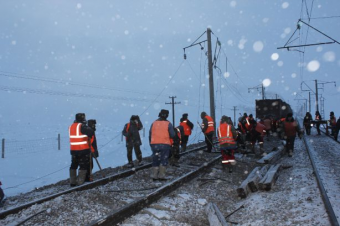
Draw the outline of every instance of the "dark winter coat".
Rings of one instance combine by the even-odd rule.
[[[310,113],[306,113],[306,115],[303,120],[303,123],[305,127],[310,127],[311,126],[311,122],[313,119],[312,120],[312,115]]]
[[[290,118],[286,118],[284,122],[283,121],[283,126],[284,132],[286,137],[294,137],[298,134],[299,137],[301,134],[301,132],[298,124],[297,121],[295,121],[293,117]]]
[[[143,129],[143,126],[140,120],[130,120],[130,123],[125,124],[122,134],[126,137],[126,147],[131,147],[135,145],[140,145],[142,144],[140,136],[139,131]]]

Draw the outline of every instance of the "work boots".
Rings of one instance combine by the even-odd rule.
[[[70,186],[73,187],[77,185],[77,170],[73,169],[70,169],[69,173],[70,175]]]
[[[179,159],[175,158],[174,158],[172,162],[172,166],[179,167],[180,167],[179,162],[178,164]]]
[[[151,177],[154,181],[158,180],[159,167],[152,167],[152,170]]]
[[[186,150],[187,144],[182,144],[181,149],[181,153],[185,152]]]
[[[79,170],[77,180],[77,185],[81,185],[84,184],[87,172],[87,170]]]
[[[158,178],[160,180],[167,180],[166,176],[165,178],[166,171],[166,167],[161,165],[160,165],[159,169],[159,173]]]

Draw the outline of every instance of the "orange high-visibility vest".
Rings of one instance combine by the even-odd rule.
[[[171,145],[170,140],[170,138],[168,130],[169,124],[171,122],[167,121],[155,121],[152,126],[151,133],[151,140],[150,144],[166,144]]]
[[[83,150],[90,149],[90,148],[87,135],[81,133],[81,129],[82,123],[73,123],[69,128],[70,146],[70,150],[73,151],[81,151]]]
[[[187,120],[185,120],[179,124],[183,127],[184,131],[184,135],[188,136],[191,135],[192,132],[191,129],[187,124]]]
[[[208,127],[206,131],[205,130],[205,134],[207,134],[211,132],[214,132],[214,122],[213,120],[210,116],[206,115],[205,117],[208,121]],[[204,128],[204,123],[202,123],[202,128]]]
[[[230,125],[226,123],[221,123],[218,129],[218,139],[220,144],[236,144],[235,139],[234,141],[233,135],[231,131],[231,125]]]

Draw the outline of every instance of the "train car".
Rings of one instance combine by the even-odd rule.
[[[277,120],[281,118],[285,118],[288,113],[292,113],[292,110],[289,104],[285,102],[280,99],[266,99],[264,100],[255,100],[256,110],[256,118],[261,119],[262,119],[266,116],[270,116]]]

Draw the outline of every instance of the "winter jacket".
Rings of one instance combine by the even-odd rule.
[[[218,133],[218,137],[220,148],[229,149],[233,149],[237,147],[236,141],[237,137],[237,134],[235,128],[231,125],[224,122],[219,125],[217,133]]]
[[[202,126],[202,132],[205,134],[214,133],[214,122],[212,118],[210,116],[206,115],[203,119]]]
[[[123,129],[122,133],[126,138],[126,147],[131,147],[135,145],[140,145],[142,144],[140,136],[139,131],[143,129],[143,126],[141,121],[139,120],[130,120],[130,122],[126,124],[125,125]]]
[[[193,127],[194,127],[193,123],[192,123],[187,119],[180,118],[182,119],[179,121],[181,121],[180,126],[182,126],[184,130],[184,135],[187,136],[191,135]]]
[[[311,114],[309,114],[307,113],[303,120],[303,123],[305,127],[310,127],[311,125],[311,121],[313,120]]]
[[[85,154],[89,154],[90,152],[90,142],[89,138],[93,137],[94,132],[92,128],[83,123],[77,122],[75,121],[69,128],[70,145],[70,149],[71,155]]]
[[[155,121],[152,124],[150,128],[149,135],[149,141],[150,145],[162,145],[171,146],[170,139],[171,137],[172,139],[175,135],[174,129],[171,123],[165,119],[161,118],[160,118]]]
[[[298,124],[297,121],[294,120],[294,118],[288,119],[287,117],[283,123],[283,127],[284,131],[286,137],[295,137],[297,133],[300,137],[301,133],[300,135],[301,132]]]

